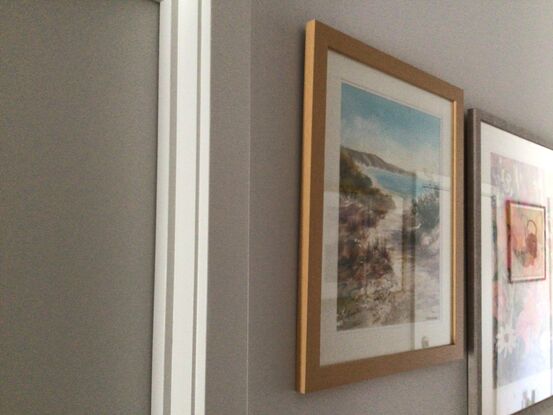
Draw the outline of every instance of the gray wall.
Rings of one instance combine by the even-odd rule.
[[[249,242],[241,238],[230,249],[233,254],[249,258],[249,268],[241,264],[210,274],[211,283],[223,282],[228,290],[210,294],[210,311],[215,310],[220,319],[210,318],[208,340],[222,340],[214,334],[219,330],[229,334],[228,322],[248,321],[247,330],[239,323],[227,349],[212,347],[208,362],[208,414],[244,414],[247,406],[251,415],[418,414],[466,414],[466,360],[342,387],[305,396],[294,393],[296,325],[296,297],[304,29],[305,21],[317,18],[378,48],[463,88],[467,107],[480,107],[553,141],[553,3],[549,1],[413,1],[261,0],[249,1],[235,0],[239,8],[218,7],[214,13],[220,24],[214,27],[214,79],[228,89],[225,97],[215,91],[213,140],[250,153],[234,155],[242,162],[250,161],[248,177],[234,180],[220,178],[227,188],[218,187],[235,207],[243,207],[237,219],[240,226],[250,225]],[[249,199],[232,199],[233,190],[249,188]],[[248,376],[247,392],[240,387],[245,368]],[[238,339],[247,339],[247,348]],[[244,27],[251,27],[251,33],[244,32]],[[232,389],[225,393],[225,383]],[[245,166],[237,169],[243,175]],[[226,220],[234,221],[233,213]],[[217,160],[225,161],[220,153]],[[247,312],[243,309],[247,298]]]
[[[0,174],[0,333],[0,413],[14,415],[57,414],[149,414],[150,396],[157,116],[158,4],[148,0],[54,0],[0,0]]]
[[[212,0],[211,21],[212,25],[211,76],[211,117],[210,186],[208,290],[207,362],[206,375],[206,414],[246,414],[248,386],[248,280],[249,258],[250,124],[250,0]]]
[[[0,1],[1,48],[0,203],[1,341],[0,412],[12,414],[148,414],[150,373],[154,213],[157,37],[157,6],[148,0]],[[303,396],[294,393],[296,287],[304,27],[306,20],[317,18],[465,89],[467,107],[478,106],[553,141],[553,25],[553,4],[549,1],[463,1],[213,0],[212,145],[207,397],[207,414],[297,415],[355,414],[465,414],[466,408],[466,362],[458,362]]]

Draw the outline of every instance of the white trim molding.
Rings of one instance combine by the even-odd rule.
[[[204,414],[205,410],[205,382],[207,279],[208,205],[209,201],[210,89],[210,0],[162,0],[160,5],[158,138],[156,248],[152,374],[152,393],[151,414],[156,415]]]

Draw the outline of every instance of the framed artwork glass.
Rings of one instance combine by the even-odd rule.
[[[470,337],[469,346],[469,413],[505,415],[533,410],[553,394],[552,347],[552,303],[553,287],[551,281],[551,204],[553,193],[553,150],[532,135],[496,117],[478,110],[470,110],[467,119],[467,167],[475,173],[467,178],[467,215]]]
[[[303,393],[462,358],[464,350],[463,231],[463,94],[462,90],[360,42],[317,21],[307,23],[306,37],[303,160],[298,329],[298,390]]]

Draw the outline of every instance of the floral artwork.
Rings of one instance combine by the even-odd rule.
[[[434,116],[344,83],[342,90],[339,204],[337,330],[344,330],[436,320],[440,318],[440,142],[440,119]]]
[[[491,158],[492,208],[492,223],[495,260],[494,258],[493,307],[495,386],[499,387],[516,382],[548,369],[551,358],[550,337],[550,294],[548,282],[543,280],[515,284],[510,281],[527,281],[538,276],[545,277],[546,268],[545,263],[545,209],[538,206],[544,197],[542,193],[544,178],[543,171],[536,167],[492,153]],[[526,205],[512,200],[525,200]]]
[[[545,279],[545,208],[541,206],[536,206],[510,201],[507,202],[508,215],[508,227],[509,231],[508,240],[508,254],[509,274],[512,282],[529,281],[538,279]]]

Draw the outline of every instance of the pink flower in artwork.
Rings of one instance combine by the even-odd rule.
[[[539,302],[537,296],[533,293],[529,291],[523,309],[519,315],[517,320],[515,329],[516,335],[523,340],[525,348],[525,353],[529,353],[536,344],[535,339],[539,335],[539,331],[541,326],[541,318],[544,313],[540,313],[539,306]]]

